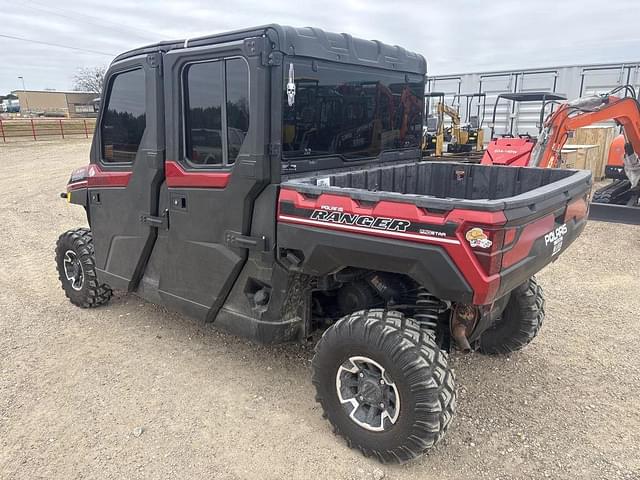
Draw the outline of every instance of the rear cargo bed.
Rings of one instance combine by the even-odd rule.
[[[560,194],[570,198],[589,189],[591,184],[591,172],[574,170],[482,165],[445,162],[414,162],[399,165],[381,166],[353,171],[329,173],[315,176],[294,178],[283,183],[282,187],[290,186],[303,193],[314,194],[329,192],[336,194],[342,193],[358,200],[368,201],[391,200],[414,203],[421,207],[437,210],[447,211],[456,208],[491,211],[496,211],[528,206],[536,203],[543,208],[545,199]]]
[[[337,271],[344,266],[406,274],[439,298],[465,303],[488,304],[522,284],[561,254],[584,229],[588,208],[587,198],[591,185],[591,173],[587,171],[459,164],[440,162],[416,162],[389,166],[379,166],[358,170],[325,172],[321,175],[291,178],[281,184],[278,211],[278,244],[285,260],[304,273],[320,277]]]

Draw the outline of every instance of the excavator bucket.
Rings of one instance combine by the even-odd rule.
[[[607,164],[605,170],[605,177],[614,180],[609,184],[599,189],[594,193],[590,209],[589,219],[608,222],[640,225],[640,188],[638,184],[640,168],[640,162],[631,145],[627,143],[624,135],[620,135],[613,140],[610,147]]]
[[[593,202],[590,206],[589,215],[589,220],[594,221],[592,220],[614,223],[620,223],[634,225],[640,225],[640,208],[636,206],[619,205]]]

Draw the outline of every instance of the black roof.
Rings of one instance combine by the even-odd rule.
[[[566,100],[567,96],[563,94],[556,93],[550,92],[522,92],[518,93],[503,93],[498,95],[499,98],[503,98],[509,100],[524,102],[544,101],[555,100]]]
[[[274,50],[290,55],[302,56],[339,62],[380,68],[424,75],[426,71],[426,62],[422,55],[408,51],[402,47],[389,45],[376,40],[368,40],[360,39],[344,33],[333,33],[310,27],[299,28],[271,24],[257,27],[189,39],[166,41],[131,50],[116,57],[115,62],[143,54],[216,44],[243,40],[247,38],[266,36],[275,45]]]

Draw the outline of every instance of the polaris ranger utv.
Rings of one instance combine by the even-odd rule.
[[[399,47],[309,28],[270,26],[148,46],[119,55],[109,67],[88,165],[73,172],[63,197],[85,208],[90,227],[65,232],[58,240],[56,254],[61,285],[73,304],[94,308],[110,300],[112,289],[120,289],[262,343],[304,340],[323,330],[312,365],[312,380],[325,415],[349,445],[384,462],[405,462],[439,442],[454,415],[456,393],[447,353],[450,348],[496,354],[519,350],[536,336],[544,317],[542,290],[532,275],[557,258],[585,228],[591,179],[588,172],[557,169],[519,168],[420,161],[426,64],[423,57]]]

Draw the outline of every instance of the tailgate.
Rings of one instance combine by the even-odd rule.
[[[586,225],[589,207],[588,197],[589,189],[575,191],[570,195],[568,191],[563,195],[551,195],[525,208],[505,209],[506,222],[502,228],[503,236],[502,257],[500,263],[500,284],[496,299],[516,288],[557,258],[580,234]]]

